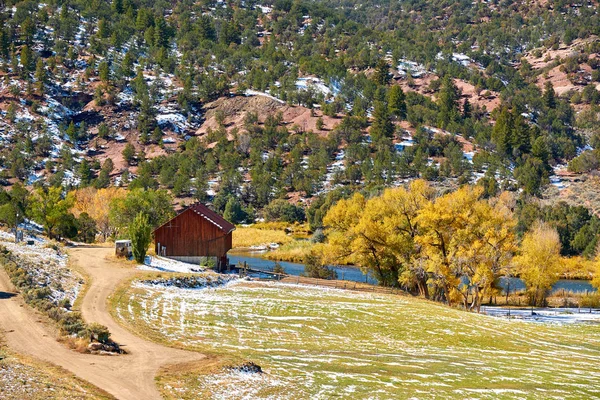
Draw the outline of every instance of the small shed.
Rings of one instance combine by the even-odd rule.
[[[228,265],[227,252],[232,248],[232,232],[236,229],[234,225],[201,203],[195,203],[161,226],[154,231],[154,237],[156,254],[165,257],[188,263],[199,264],[203,258],[212,257],[217,259],[217,270],[223,270]]]
[[[132,254],[132,245],[130,240],[119,240],[115,241],[115,255],[118,257],[130,257]]]

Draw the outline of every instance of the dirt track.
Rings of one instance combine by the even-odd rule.
[[[106,258],[114,251],[109,248],[87,248],[73,248],[69,252],[74,262],[89,274],[91,281],[87,292],[81,304],[81,310],[87,322],[96,322],[106,325],[112,334],[112,338],[130,354],[118,356],[103,356],[78,353],[57,342],[51,329],[41,323],[33,310],[26,306],[20,296],[9,297],[0,295],[0,325],[5,334],[7,345],[17,351],[58,365],[104,390],[119,399],[161,399],[153,378],[161,366],[196,361],[206,358],[203,354],[169,348],[139,338],[117,324],[108,313],[107,298],[115,289],[120,282],[136,273],[134,269],[125,267]],[[0,292],[14,292],[14,288],[10,283],[5,271],[0,270]]]

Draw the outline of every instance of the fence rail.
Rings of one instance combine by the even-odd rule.
[[[407,294],[404,290],[394,287],[385,287],[352,281],[340,280],[331,280],[288,275],[279,282],[290,284],[299,284],[349,290],[372,293],[387,294]]]

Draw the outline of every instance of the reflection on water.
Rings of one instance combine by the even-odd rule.
[[[243,255],[230,253],[228,256],[231,264],[236,264],[246,262],[249,267],[268,271],[272,271],[275,265],[274,261],[264,259],[260,257],[260,253],[249,253]],[[337,272],[337,279],[358,282],[365,282],[373,284],[377,284],[377,280],[373,278],[370,274],[366,275],[359,269],[355,267],[333,267],[331,268]],[[278,263],[284,268],[286,274],[297,276],[302,274],[304,271],[304,264],[287,262],[282,261]]]
[[[235,264],[246,262],[251,268],[272,271],[275,265],[274,261],[268,260],[261,258],[262,252],[244,252],[243,254],[239,253],[229,254],[230,263]],[[359,268],[347,266],[342,267],[333,267],[337,274],[337,279],[358,282],[365,282],[373,284],[377,284],[377,280],[369,274],[365,275]],[[553,285],[552,292],[563,290],[579,293],[594,292],[597,290],[592,286],[590,281],[582,280],[573,280],[561,279]],[[509,288],[510,292],[521,291],[526,288],[522,280],[518,278],[501,278],[500,285],[504,291]],[[284,269],[286,274],[297,276],[303,274],[304,270],[304,264],[280,261],[279,263]],[[264,278],[269,276],[260,276]]]

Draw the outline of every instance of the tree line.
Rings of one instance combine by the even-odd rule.
[[[485,198],[483,187],[466,185],[453,192],[438,195],[425,181],[415,180],[407,187],[385,189],[381,194],[368,198],[359,193],[339,201],[329,209],[323,219],[327,239],[326,243],[315,247],[313,256],[317,256],[322,264],[354,264],[371,273],[385,286],[400,286],[427,298],[452,304],[461,304],[465,309],[479,311],[483,299],[498,293],[500,278],[518,276],[524,281],[530,303],[539,306],[545,305],[547,294],[569,262],[561,253],[561,237],[555,228],[542,220],[533,221],[520,238],[516,214],[517,200],[510,193],[504,192],[495,197]]]

